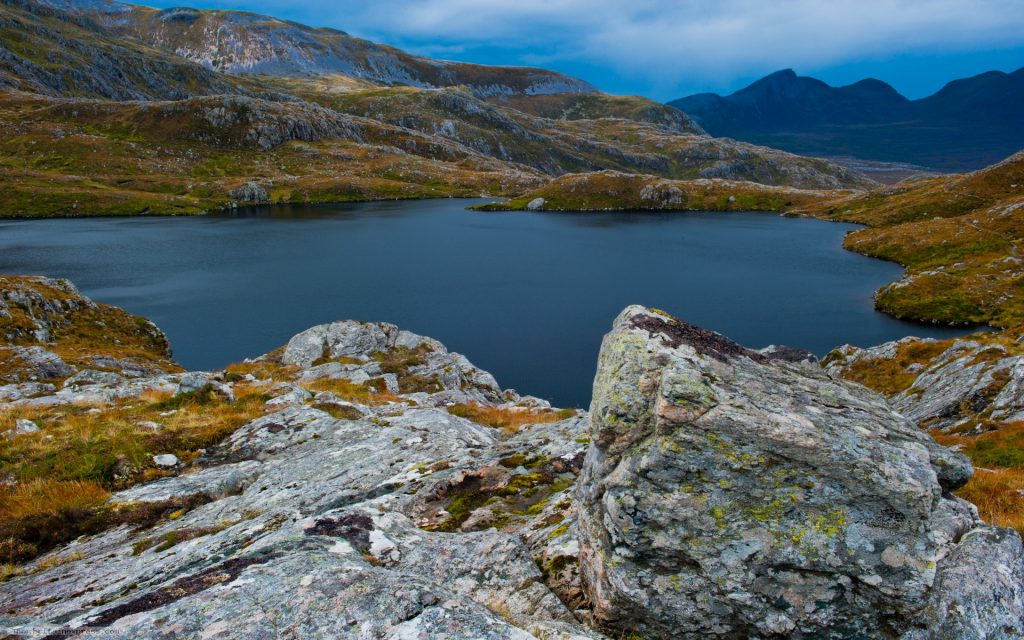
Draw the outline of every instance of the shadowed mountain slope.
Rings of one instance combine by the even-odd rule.
[[[833,87],[813,78],[802,77],[787,69],[770,75],[731,95],[697,94],[669,103],[693,116],[711,135],[725,136],[805,154],[855,157],[873,160],[912,163],[946,171],[975,170],[997,161],[1024,147],[1024,68],[1009,74],[995,71],[951,82],[936,94],[919,100],[908,100],[884,82],[870,78],[847,86]]]

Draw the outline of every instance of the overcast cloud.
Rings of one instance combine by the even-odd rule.
[[[1015,56],[1024,52],[1024,0],[399,0],[284,2],[280,0],[199,0],[199,6],[243,8],[277,15],[316,25],[331,26],[428,55],[492,63],[526,63],[580,72],[596,84],[647,87],[647,94],[667,94],[695,87],[720,88],[788,66],[806,74],[860,62],[883,64],[896,59],[917,59],[924,66],[954,62],[958,56],[974,56],[984,66],[986,52],[996,52],[991,66],[1024,66],[1024,58],[1014,65]]]

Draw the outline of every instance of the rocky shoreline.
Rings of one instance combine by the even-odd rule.
[[[787,349],[751,350],[643,306],[620,314],[602,348],[591,412],[553,409],[537,398],[522,397],[438,342],[389,325],[346,321],[310,328],[274,352],[218,372],[142,372],[111,361],[94,370],[75,360],[59,379],[23,379],[3,387],[0,416],[30,420],[34,429],[11,429],[6,441],[13,446],[64,438],[62,421],[154,417],[140,428],[156,443],[188,413],[190,424],[229,410],[244,415],[197,451],[182,449],[141,465],[91,512],[109,514],[102,528],[37,550],[42,554],[9,570],[0,588],[0,629],[13,636],[260,638],[772,638],[777,637],[1012,638],[1024,633],[1024,548],[1017,532],[983,524],[974,506],[950,494],[972,476],[968,459],[937,444],[881,396],[824,369],[805,353]],[[63,323],[72,323],[83,303],[47,317],[57,342],[34,345],[57,351]],[[36,309],[31,299],[5,297],[7,313]],[[4,488],[11,496],[24,481],[8,474]],[[34,284],[68,292],[66,285],[38,279]]]

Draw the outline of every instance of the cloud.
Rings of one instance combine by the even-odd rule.
[[[285,0],[207,0],[207,5],[242,8],[282,15],[317,25],[331,26],[428,55],[462,57],[461,53],[474,51],[504,52],[509,62],[558,63],[562,68],[574,66],[606,69],[644,83],[656,90],[685,84],[728,85],[733,79],[756,76],[785,67],[796,67],[804,74],[846,62],[909,54],[921,55],[1024,46],[1024,15],[1019,0],[373,0],[313,0],[299,4]]]

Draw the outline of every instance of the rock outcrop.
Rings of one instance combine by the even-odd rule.
[[[67,280],[34,277],[0,276],[0,401],[23,398],[46,392],[50,388],[42,385],[66,380],[71,385],[97,382],[75,377],[75,373],[99,370],[118,373],[119,379],[140,377],[181,370],[170,360],[170,347],[166,337],[153,323],[116,308],[96,303],[84,296]]]
[[[602,347],[591,410],[591,443],[579,484],[580,565],[596,621],[612,629],[652,638],[814,637],[1009,638],[1024,634],[1024,550],[1017,533],[981,524],[974,506],[949,494],[972,476],[967,459],[940,446],[909,420],[892,411],[883,398],[858,385],[832,379],[825,372],[758,353],[654,311],[632,306],[620,315]]]
[[[981,432],[1004,423],[1024,421],[1024,358],[1014,334],[1008,333],[945,341],[910,337],[868,348],[845,345],[834,350],[825,360],[826,369],[835,375],[881,386],[895,409],[922,427],[947,431],[975,430]],[[865,372],[891,369],[890,380],[879,381],[867,379]]]
[[[5,466],[0,492],[0,548],[22,564],[4,566],[0,628],[5,637],[228,638],[548,639],[667,638],[879,637],[915,640],[1019,637],[1024,609],[1024,551],[1017,533],[981,524],[974,506],[949,495],[971,477],[967,459],[942,447],[864,387],[832,378],[803,351],[777,347],[756,352],[657,312],[631,306],[620,316],[602,348],[591,415],[502,389],[492,376],[438,342],[385,323],[342,321],[310,328],[269,354],[219,371],[126,375],[126,371],[81,368],[68,378],[0,387],[1,442],[31,459]],[[87,434],[105,438],[112,420],[120,431],[100,447],[129,445],[111,465],[103,486],[39,478],[33,466],[49,457],[79,457]],[[24,505],[41,488],[73,488],[77,510],[52,514]],[[35,291],[86,302],[70,285],[28,278]],[[64,349],[60,327],[68,311],[51,313],[55,352]],[[3,500],[22,495],[19,516]],[[79,470],[92,480],[97,462]]]
[[[577,571],[571,492],[583,455],[587,419],[575,411],[553,412],[544,401],[500,389],[492,376],[437,342],[388,325],[346,321],[315,327],[296,336],[280,351],[249,363],[269,377],[191,372],[130,381],[138,387],[181,395],[214,392],[231,397],[243,385],[269,398],[264,415],[248,422],[190,463],[168,453],[154,456],[152,465],[168,477],[115,493],[109,500],[112,509],[160,511],[171,505],[180,510],[154,523],[118,526],[60,548],[28,565],[0,588],[0,630],[17,636],[103,633],[105,637],[336,638],[588,639],[605,637],[581,624],[571,608],[582,604]],[[101,407],[117,402],[128,381],[99,379],[75,397]],[[527,417],[515,431],[487,426],[458,415],[473,408]],[[309,392],[319,383],[337,384],[338,390],[380,390],[363,402],[346,400],[329,391]],[[68,391],[51,392],[14,402],[21,407],[66,402]],[[19,425],[19,438],[46,437],[50,424],[33,433]],[[158,423],[146,424],[158,438],[165,429]]]

